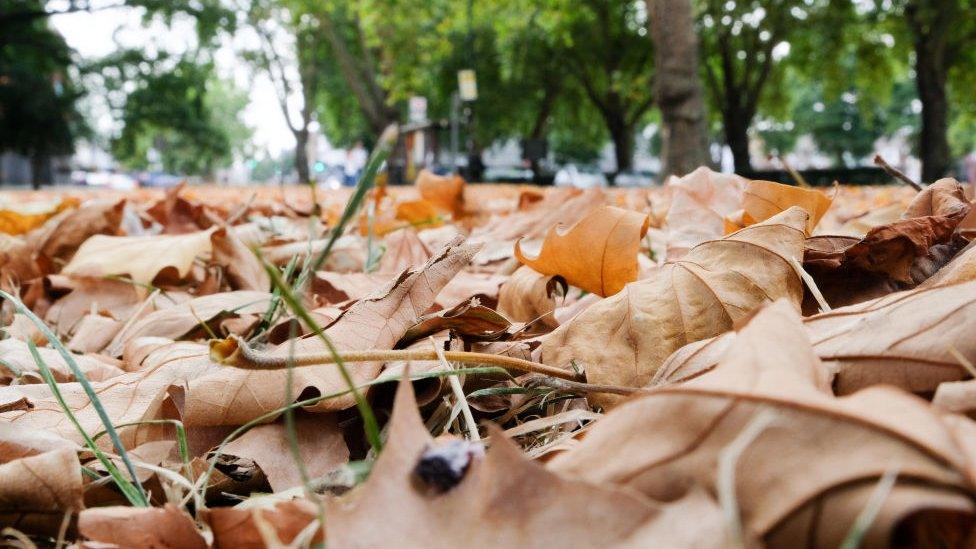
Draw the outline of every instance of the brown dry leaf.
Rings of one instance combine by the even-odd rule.
[[[26,233],[42,225],[49,219],[61,212],[79,207],[80,202],[76,197],[66,197],[55,203],[24,203],[11,207],[0,208],[0,232],[12,235],[18,235]]]
[[[810,189],[768,181],[756,180],[750,180],[746,184],[742,199],[743,214],[742,219],[746,226],[767,219],[793,206],[799,206],[811,214],[806,228],[807,234],[811,234],[823,216],[829,208],[833,200],[820,190]]]
[[[146,294],[145,288],[163,271],[173,271],[177,280],[186,277],[196,257],[211,253],[211,230],[178,235],[122,237],[95,235],[84,242],[61,273],[73,276],[102,277],[112,275],[126,275],[137,284],[137,291]]]
[[[75,327],[72,337],[65,346],[70,350],[79,353],[96,353],[102,351],[111,341],[114,336],[123,327],[123,323],[110,317],[98,314],[84,316]]]
[[[117,200],[95,200],[86,202],[84,206],[53,219],[42,228],[28,235],[28,240],[37,252],[39,260],[46,272],[56,272],[72,258],[81,244],[96,234],[116,235],[119,231],[127,202],[124,198]]]
[[[210,238],[213,252],[213,262],[224,269],[231,284],[232,289],[264,292],[270,290],[271,284],[269,276],[253,252],[237,237],[236,232],[225,227],[221,227],[212,233]]]
[[[177,340],[196,330],[206,333],[200,325],[203,321],[217,331],[218,321],[226,317],[253,314],[262,314],[268,309],[272,295],[263,291],[234,291],[203,296],[176,305],[172,305],[149,313],[117,334],[104,352],[111,356],[121,356],[127,342],[140,337],[162,337]],[[166,301],[162,298],[156,298],[154,302],[162,304]]]
[[[44,533],[56,531],[66,512],[77,512],[84,508],[82,497],[83,493],[81,465],[74,449],[63,448],[31,456],[13,460],[0,465],[0,526],[11,526],[28,533]]]
[[[78,445],[55,434],[41,430],[27,429],[17,425],[6,423],[0,423],[0,464],[23,458],[60,450],[69,450],[73,452],[80,450]]]
[[[55,328],[56,333],[65,334],[73,332],[79,321],[92,311],[93,305],[100,314],[107,314],[117,321],[127,321],[139,308],[143,301],[139,296],[136,286],[130,283],[118,280],[97,278],[71,278],[55,275],[46,278],[48,284],[52,287],[50,291],[60,293],[69,292],[54,303],[44,315],[44,320]]]
[[[691,250],[683,259],[666,264],[644,279],[629,285],[620,293],[593,305],[542,339],[542,362],[552,365],[569,365],[573,360],[585,370],[588,382],[640,387],[646,384],[669,355],[685,344],[717,335],[732,328],[733,324],[764,303],[785,297],[799,309],[803,290],[800,279],[790,261],[802,255],[807,212],[794,207],[762,223],[750,226],[722,239],[704,243]],[[597,398],[602,403],[612,402],[611,398]]]
[[[41,272],[33,257],[32,247],[22,238],[4,234],[0,234],[0,285],[6,289],[14,289],[23,283],[41,276]]]
[[[976,362],[976,340],[971,329],[976,321],[976,281],[962,284],[895,293],[879,299],[835,310],[808,318],[805,323],[816,352],[825,363],[838,370],[834,386],[837,394],[846,394],[873,384],[892,384],[911,392],[930,393],[942,382],[962,379],[968,375],[951,352],[952,348],[972,362]]]
[[[318,271],[311,282],[309,291],[316,299],[319,304],[337,304],[353,300],[361,299],[389,282],[394,274],[360,273],[339,273],[328,271]]]
[[[668,230],[667,256],[669,260],[678,259],[692,248],[704,242],[721,237],[725,232],[725,219],[734,212],[742,208],[742,192],[747,180],[733,174],[720,174],[705,167],[701,167],[681,178],[671,176],[666,183],[666,188],[671,192],[671,202],[666,215],[666,223]]]
[[[691,485],[700,484],[713,493],[724,480],[717,467],[732,444],[747,430],[756,429],[734,463],[733,488],[744,531],[753,533],[770,545],[834,547],[846,536],[856,516],[850,498],[863,502],[864,490],[872,490],[884,473],[895,470],[900,474],[865,542],[866,546],[918,546],[920,540],[894,538],[914,532],[902,526],[912,517],[906,511],[924,511],[932,532],[944,536],[945,547],[966,536],[976,520],[976,506],[967,495],[974,489],[973,448],[963,445],[965,426],[919,399],[892,387],[874,387],[840,399],[830,395],[828,370],[816,359],[794,305],[782,301],[757,313],[739,332],[727,356],[713,371],[680,385],[664,387],[621,405],[595,424],[581,443],[550,461],[553,471],[596,483],[615,485],[637,490],[651,498],[669,500],[681,495]],[[903,498],[911,492],[925,494],[913,499],[916,506],[905,506]],[[808,528],[812,518],[819,528]],[[889,512],[897,505],[903,512]]]
[[[184,387],[190,380],[216,371],[220,368],[210,360],[207,346],[195,343],[178,342],[153,351],[144,359],[141,370],[116,376],[104,381],[92,383],[109,417],[115,425],[172,417],[173,410],[169,390]],[[4,387],[0,387],[0,403],[25,396],[33,407],[27,409],[11,411],[1,414],[0,420],[29,429],[46,430],[77,443],[82,440],[76,428],[65,415],[61,406],[47,385],[35,384]],[[105,428],[80,383],[59,383],[60,392],[86,432],[93,435]],[[120,436],[126,447],[134,447],[145,442],[163,439],[172,440],[172,427],[157,425],[137,425],[120,430]],[[98,441],[107,448],[112,445],[107,436]]]
[[[458,175],[450,176],[439,176],[425,169],[420,171],[415,182],[415,186],[422,199],[430,204],[440,211],[452,214],[456,219],[464,213],[464,194],[465,182],[463,178]]]
[[[976,280],[976,242],[967,245],[964,249],[960,250],[952,260],[932,276],[924,281],[919,287],[924,288],[947,285]]]
[[[412,266],[424,264],[433,254],[419,237],[417,231],[411,228],[407,228],[387,234],[384,239],[385,251],[376,272],[394,274]]]
[[[721,516],[715,504],[699,497],[680,517],[668,512],[669,505],[658,504],[625,491],[560,476],[527,459],[497,428],[493,429],[491,448],[484,457],[470,449],[470,463],[460,482],[443,493],[436,493],[413,473],[424,451],[437,444],[423,425],[409,381],[400,383],[389,429],[389,441],[376,462],[366,483],[342,498],[327,502],[328,543],[341,547],[381,547],[394,545],[416,547],[611,547],[667,545],[682,542],[686,546],[721,546]],[[382,527],[377,528],[377,517],[383,517]]]
[[[87,509],[81,512],[78,519],[78,532],[88,540],[112,545],[122,548],[148,547],[156,548],[205,549],[208,545],[188,515],[172,504],[167,504],[161,508],[107,507]]]
[[[535,257],[527,257],[518,241],[515,245],[515,255],[518,260],[540,273],[561,276],[570,284],[605,297],[617,293],[628,283],[637,279],[637,256],[641,241],[649,227],[648,215],[609,206],[604,206],[592,211],[573,226],[564,230],[558,225],[550,228],[539,252]]]
[[[290,447],[284,424],[280,422],[263,425],[254,428],[224,447],[223,454],[253,460],[261,469],[267,478],[272,490],[277,492],[303,484]],[[295,417],[295,433],[301,458],[310,478],[318,478],[348,462],[349,452],[334,414],[311,414],[299,411]]]
[[[451,308],[423,316],[407,330],[397,344],[396,348],[405,348],[414,342],[443,331],[448,330],[467,341],[481,341],[498,339],[513,325],[509,320],[494,310],[480,304],[476,298],[467,302],[463,302]]]
[[[32,357],[26,342],[15,339],[0,340],[0,368],[5,378],[16,378],[21,377],[23,383],[44,383],[41,377],[39,368]],[[73,355],[74,359],[87,378],[92,381],[104,381],[124,373],[119,367],[111,365],[108,360],[101,360],[89,356],[79,355]],[[69,382],[75,380],[74,376],[64,359],[57,350],[46,347],[39,347],[38,354],[51,371],[55,379],[60,382]]]
[[[405,271],[369,296],[353,304],[324,330],[338,350],[391,349],[432,304],[438,291],[468,262],[477,250],[477,246],[463,245],[460,236],[421,267]],[[285,371],[250,371],[229,367],[224,367],[216,373],[193,380],[188,383],[184,416],[186,425],[239,425],[269,411],[279,408],[286,399]],[[294,373],[293,396],[312,391],[325,395],[341,392],[347,386],[335,364],[299,368]],[[281,358],[293,354],[322,353],[329,351],[316,336],[307,336],[301,339],[288,341],[266,351]],[[380,372],[381,363],[357,363],[350,366],[350,374],[356,384],[374,380]],[[355,404],[351,395],[325,400],[308,408],[315,411],[329,411],[347,409]]]
[[[218,549],[265,549],[267,546],[255,522],[255,514],[271,526],[280,543],[289,544],[310,524],[318,518],[318,509],[314,503],[303,499],[297,499],[278,503],[268,507],[256,507],[245,504],[234,507],[213,508],[207,511],[207,520],[214,534],[214,547]],[[321,527],[311,541],[320,543],[323,539]]]
[[[498,309],[500,313],[515,321],[522,322],[537,322],[554,329],[559,324],[553,314],[558,305],[557,297],[565,297],[568,290],[567,282],[560,276],[549,276],[541,274],[529,267],[523,265],[512,274],[499,291],[499,298]]]
[[[815,352],[829,370],[835,373],[832,383],[833,391],[839,395],[846,395],[873,385],[893,385],[907,391],[927,396],[947,382],[964,379],[968,375],[953,352],[958,353],[965,359],[976,362],[976,338],[972,337],[969,328],[976,319],[976,281],[949,287],[939,287],[894,293],[885,297],[806,318],[804,323]],[[734,331],[715,338],[687,345],[670,356],[651,383],[655,386],[682,382],[699,376],[711,370],[728,355],[736,338]]]

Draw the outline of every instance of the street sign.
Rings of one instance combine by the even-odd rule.
[[[409,108],[409,121],[413,123],[427,122],[427,111],[428,103],[426,97],[420,96],[412,96],[409,100],[408,106]]]
[[[478,97],[476,75],[475,71],[471,69],[459,70],[458,75],[460,98],[464,101],[475,101]]]

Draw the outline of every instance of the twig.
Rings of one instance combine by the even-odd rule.
[[[809,188],[810,186],[803,176],[790,165],[784,156],[779,156],[778,158],[780,162],[786,170],[796,182],[800,187]]]
[[[793,267],[802,280],[806,285],[817,302],[822,313],[828,312],[832,310],[816,283],[812,276],[803,269],[802,265],[795,257],[790,257],[789,259]]]
[[[220,363],[244,369],[257,370],[277,370],[286,368],[290,357],[264,354],[249,347],[247,343],[237,336],[232,336],[226,339],[211,342],[211,358]],[[344,362],[372,362],[400,360],[405,361],[435,361],[440,359],[433,350],[408,349],[404,350],[384,350],[340,351],[336,353],[313,353],[293,356],[294,366],[303,366],[333,364],[340,360]],[[580,377],[570,371],[518,358],[492,354],[460,351],[444,351],[445,360],[454,362],[495,365],[526,372],[538,373],[571,381],[579,381]]]
[[[895,179],[906,183],[917,191],[922,191],[924,187],[896,168],[887,163],[879,154],[874,157],[874,163]]]
[[[480,441],[481,439],[477,424],[474,418],[468,402],[465,396],[458,376],[449,376],[449,382],[452,390],[459,405],[469,433],[469,438],[473,441]],[[454,369],[450,363],[445,357],[443,349],[439,348],[433,338],[429,337],[430,342],[441,363],[449,370]]]
[[[562,378],[554,378],[550,376],[540,375],[529,380],[523,384],[526,387],[532,387],[543,386],[558,390],[579,392],[586,393],[602,393],[628,396],[635,393],[646,392],[645,388],[619,386],[615,385],[597,384],[586,383]]]

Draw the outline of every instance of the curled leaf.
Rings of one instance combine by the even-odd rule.
[[[638,271],[637,255],[641,241],[649,227],[648,215],[609,206],[603,206],[592,211],[569,229],[562,231],[559,225],[549,228],[538,256],[529,257],[523,252],[520,241],[515,243],[515,254],[518,260],[540,273],[561,276],[570,284],[605,297],[616,294],[628,283],[636,280]]]

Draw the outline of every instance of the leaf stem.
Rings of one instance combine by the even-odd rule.
[[[419,349],[344,351],[302,354],[291,357],[265,354],[255,350],[248,346],[246,342],[236,336],[230,338],[211,342],[211,358],[218,362],[243,369],[258,370],[272,370],[287,369],[289,359],[294,361],[295,366],[305,366],[331,364],[340,362],[371,362],[401,360],[427,361],[438,361],[439,357],[435,351]],[[581,377],[571,371],[526,360],[502,355],[463,351],[444,351],[444,356],[447,361],[474,364],[488,364],[526,372],[542,374],[570,381],[580,381]]]

